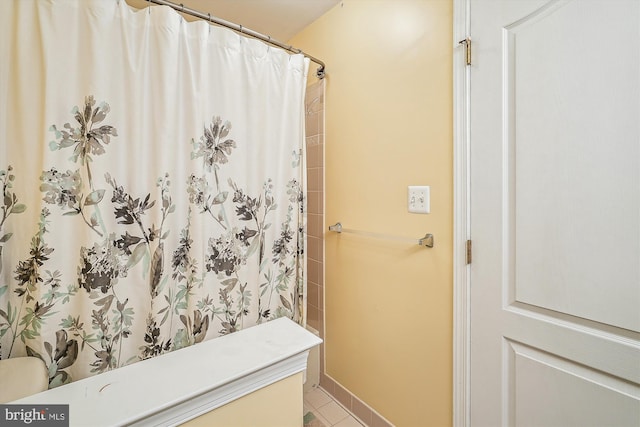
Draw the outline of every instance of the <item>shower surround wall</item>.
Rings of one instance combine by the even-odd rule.
[[[307,265],[308,270],[307,285],[307,325],[319,332],[321,338],[324,337],[323,285],[324,281],[324,246],[323,242],[324,222],[324,101],[325,81],[321,80],[307,87],[305,106],[306,131],[307,169]],[[323,347],[320,352],[321,362],[321,370],[323,363]]]

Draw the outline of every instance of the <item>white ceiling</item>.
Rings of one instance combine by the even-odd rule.
[[[291,38],[334,6],[341,0],[168,0],[174,3],[182,4],[186,7],[238,24],[282,42],[286,42]],[[145,0],[127,0],[127,3],[136,8],[145,8],[149,3]],[[198,19],[188,16],[184,17],[189,20]]]

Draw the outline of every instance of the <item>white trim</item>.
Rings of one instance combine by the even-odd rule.
[[[306,367],[308,350],[321,343],[321,339],[287,318],[281,318],[140,362],[129,365],[12,402],[14,404],[69,404],[71,425],[100,427],[130,425],[144,426],[148,425],[169,426],[178,425],[259,389],[303,371]]]
[[[150,416],[134,422],[130,426],[177,426],[220,407],[244,396],[282,380],[290,376],[305,370],[309,351],[308,350],[280,362],[232,382],[211,390],[197,397],[181,402],[177,405],[165,408]]]
[[[453,57],[454,109],[454,247],[453,261],[454,291],[453,372],[453,426],[458,427],[468,427],[470,423],[470,323],[469,287],[470,283],[470,266],[466,264],[466,242],[470,237],[470,138],[469,131],[470,109],[470,66],[466,66],[466,51],[460,41],[470,36],[470,0],[454,0],[454,53]]]

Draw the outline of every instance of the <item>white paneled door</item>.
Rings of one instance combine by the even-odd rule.
[[[471,196],[471,237],[473,241],[470,298],[471,361],[470,378],[470,418],[472,426],[640,426],[640,0],[511,0],[470,0],[472,55],[470,92]]]

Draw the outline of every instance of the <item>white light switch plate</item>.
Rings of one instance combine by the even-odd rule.
[[[408,211],[411,213],[417,213],[426,214],[430,213],[430,186],[408,186]]]

